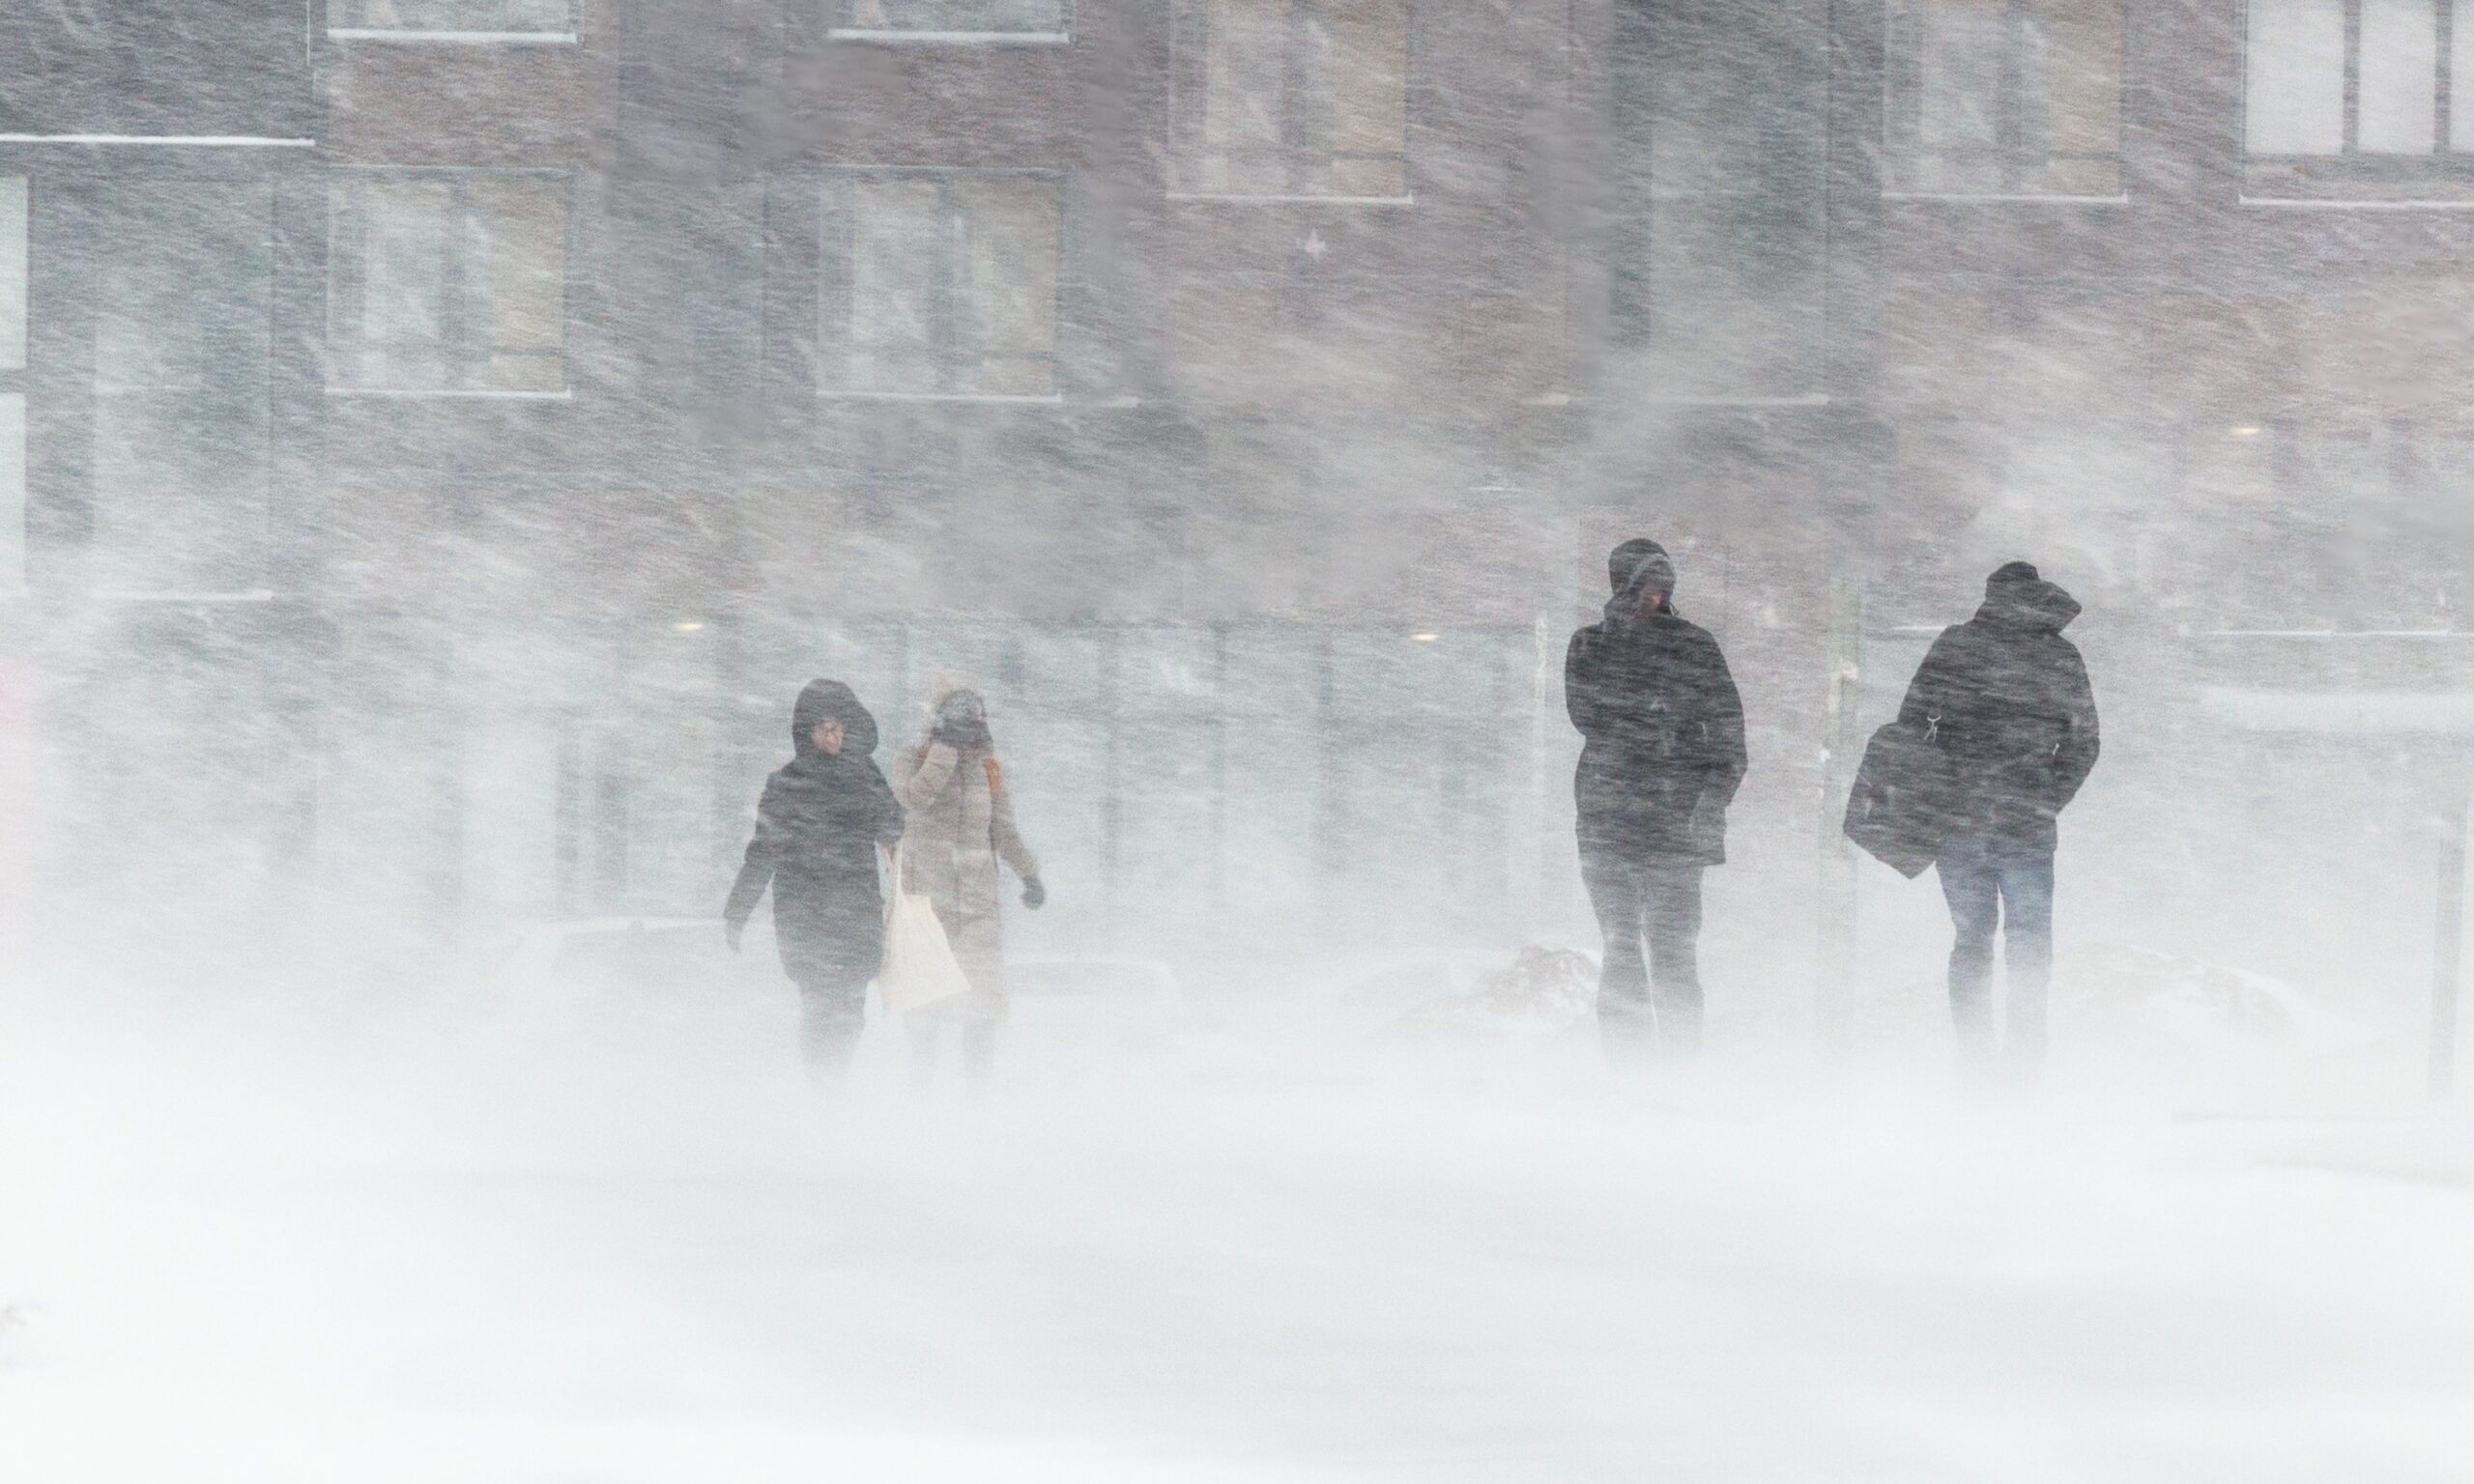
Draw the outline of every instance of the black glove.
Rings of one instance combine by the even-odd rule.
[[[985,722],[966,721],[940,724],[932,733],[932,740],[938,742],[960,753],[977,749],[985,752],[991,745],[991,736]]]
[[[1038,876],[1024,878],[1021,899],[1025,907],[1035,911],[1041,908],[1048,898],[1045,889]]]

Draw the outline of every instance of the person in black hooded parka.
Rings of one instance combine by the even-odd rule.
[[[792,721],[793,759],[768,778],[759,805],[757,826],[724,913],[729,946],[736,953],[743,928],[768,883],[772,886],[777,945],[784,970],[800,991],[803,1006],[801,1044],[811,1075],[820,1085],[831,1085],[846,1070],[864,1025],[865,987],[879,970],[885,923],[877,851],[901,840],[905,815],[872,756],[879,737],[874,719],[848,685],[820,678],[807,685],[795,702]]]
[[[1949,757],[1957,784],[1956,825],[1936,862],[1956,932],[1949,966],[1949,986],[1962,1061],[1979,1070],[1995,1058],[1995,1031],[1989,997],[1996,928],[2003,930],[2008,987],[2002,1056],[2022,1074],[2032,1074],[2043,1057],[2058,813],[2077,794],[2099,757],[2098,717],[2084,659],[2061,632],[2082,611],[2078,602],[2021,560],[1994,571],[1975,617],[1942,633],[1914,676],[1901,709],[1900,722],[1938,742]]]
[[[1568,651],[1566,689],[1569,717],[1585,740],[1574,783],[1582,870],[1605,941],[1598,1003],[1602,1041],[1619,1056],[1650,1049],[1688,1055],[1698,1043],[1703,1000],[1696,963],[1704,869],[1724,863],[1725,813],[1747,768],[1741,700],[1721,651],[1710,634],[1680,616],[1671,602],[1677,577],[1673,563],[1657,543],[1638,538],[1618,547],[1609,558],[1611,596],[1601,622],[1575,632]]]

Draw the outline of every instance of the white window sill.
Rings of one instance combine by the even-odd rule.
[[[1065,401],[1061,394],[1027,395],[1023,394],[991,394],[820,390],[817,395],[820,401],[1042,406],[1061,406]]]
[[[232,591],[180,592],[107,588],[90,590],[89,597],[105,601],[194,604],[215,603],[237,604],[260,604],[273,602],[275,596],[272,589],[260,588]]]
[[[1652,394],[1640,400],[1650,405],[1659,406],[1766,409],[1794,409],[1824,408],[1831,405],[1831,399],[1826,392],[1781,396],[1733,395],[1669,395]]]
[[[2096,205],[2127,206],[2130,198],[2125,194],[2097,195],[2036,193],[1977,193],[1884,190],[1881,198],[1885,201],[1962,203],[2014,204]]]
[[[2455,641],[2474,637],[2462,631],[2447,630],[2343,630],[2320,628],[2296,630],[2248,629],[2221,629],[2206,632],[2208,638],[2240,639],[2335,641],[2360,640],[2378,641]]]
[[[2291,198],[2241,196],[2237,198],[2240,206],[2250,208],[2307,210],[2413,212],[2443,212],[2474,210],[2474,199],[2423,199],[2307,197]]]
[[[422,31],[391,28],[336,28],[326,33],[331,42],[459,45],[574,46],[581,43],[576,32]]]
[[[1021,47],[1051,47],[1071,45],[1072,36],[1065,32],[1019,32],[906,31],[860,28],[832,28],[826,35],[832,41],[899,45],[945,45]]]
[[[285,147],[315,148],[317,141],[311,138],[261,136],[210,136],[164,135],[160,136],[86,133],[44,134],[37,133],[0,133],[0,144],[43,144],[118,146],[199,147]]]
[[[325,394],[331,398],[379,399],[565,402],[573,400],[572,388],[551,391],[534,391],[449,388],[399,388],[334,386],[325,387]]]
[[[1407,195],[1390,196],[1365,196],[1300,194],[1257,194],[1170,191],[1164,198],[1171,202],[1244,205],[1323,205],[1346,207],[1405,208],[1415,206],[1415,198]]]

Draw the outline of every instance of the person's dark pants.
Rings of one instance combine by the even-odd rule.
[[[2000,1057],[2016,1070],[2031,1073],[2043,1061],[2046,1044],[2047,993],[2052,962],[2052,924],[2055,872],[2052,848],[1978,837],[1946,845],[1937,867],[1956,930],[1949,962],[1949,988],[1962,1063],[1980,1070],[1994,1062],[1997,1038],[1990,996],[1996,930],[2003,932],[2006,978],[2006,1024],[1999,1038]]]
[[[848,1072],[865,1025],[865,993],[870,975],[820,977],[797,984],[801,1002],[800,1051],[811,1083],[821,1090],[839,1086]]]
[[[1670,1056],[1689,1055],[1699,1044],[1703,996],[1697,966],[1697,941],[1702,923],[1702,865],[1669,859],[1628,859],[1603,852],[1583,854],[1583,874],[1605,943],[1597,1003],[1602,1042],[1612,1056],[1631,1057],[1653,1052]]]

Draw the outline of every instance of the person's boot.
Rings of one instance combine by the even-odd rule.
[[[1691,1062],[1698,1055],[1702,1039],[1702,1009],[1696,992],[1690,997],[1678,994],[1662,995],[1654,1002],[1654,1046],[1652,1060],[1658,1065],[1678,1066]]]
[[[2032,1091],[2040,1081],[2047,1051],[2047,1016],[2048,972],[2039,965],[2025,971],[2012,971],[2001,1052],[2002,1080],[2015,1091]]]
[[[1999,1080],[2006,1090],[2016,1093],[2031,1093],[2040,1083],[2046,1050],[2040,1035],[2021,1035],[2015,1026],[2002,1046],[1998,1070]]]
[[[972,1098],[984,1096],[992,1083],[996,1041],[996,1025],[992,1022],[978,1022],[964,1026],[962,1039],[965,1085]]]
[[[1637,1073],[1653,1061],[1658,1049],[1657,1029],[1653,1014],[1646,1006],[1612,1009],[1601,1004],[1597,1021],[1602,1054],[1611,1070],[1624,1074]]]
[[[1957,1073],[1962,1090],[1973,1095],[1990,1092],[1999,1082],[1995,1030],[1989,1005],[1981,998],[1953,1000]]]
[[[838,1097],[846,1090],[855,1056],[857,1036],[820,1035],[807,1040],[802,1048],[805,1072],[810,1090],[822,1097]]]

